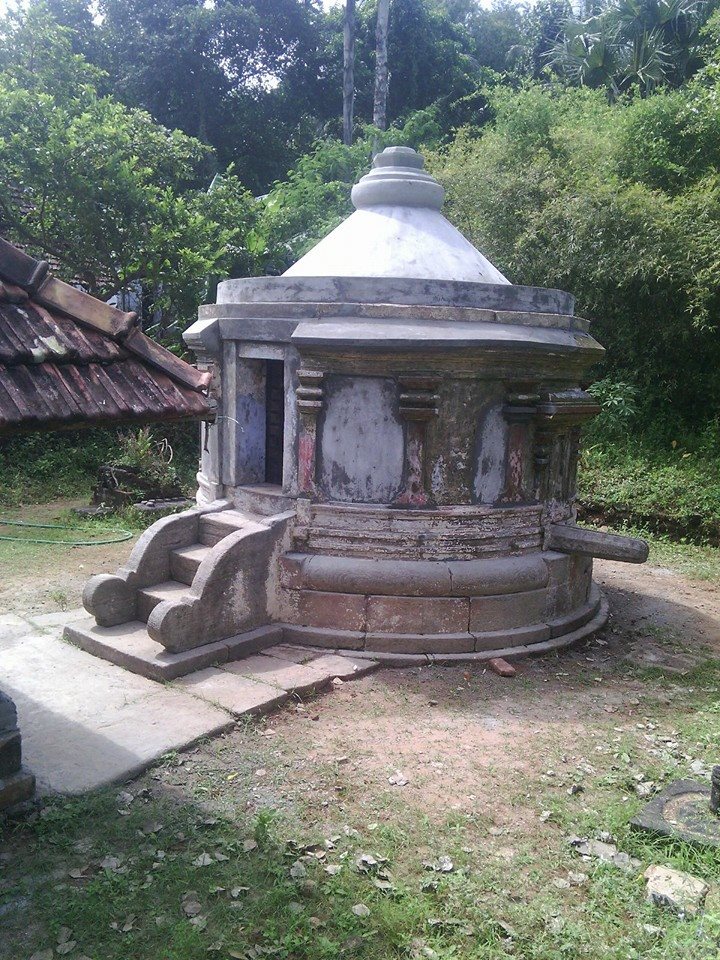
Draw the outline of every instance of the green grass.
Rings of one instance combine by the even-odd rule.
[[[669,537],[657,536],[644,529],[622,527],[617,532],[644,537],[649,542],[650,550],[649,563],[659,566],[666,566],[693,579],[720,582],[720,548],[716,546],[703,546],[690,543],[674,543]]]
[[[679,445],[662,447],[638,439],[631,441],[602,441],[587,445],[582,454],[578,478],[579,499],[585,512],[615,526],[624,522],[670,537],[675,541],[720,544],[720,455],[716,452],[688,450]]]
[[[137,428],[108,428],[75,431],[41,432],[4,440],[0,448],[0,508],[31,503],[44,503],[54,499],[87,496],[97,480],[98,467],[112,461],[117,454],[121,437],[129,431],[137,434]],[[174,453],[173,464],[184,487],[194,490],[194,475],[197,468],[198,424],[192,423],[158,425],[153,431],[153,436],[168,438]]]

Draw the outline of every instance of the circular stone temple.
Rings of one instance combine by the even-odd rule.
[[[440,213],[445,190],[425,169],[421,156],[405,146],[385,149],[351,193],[356,211],[280,277],[234,279],[219,283],[217,304],[205,306],[185,336],[201,367],[212,371],[219,416],[204,429],[197,510],[155,524],[116,578],[94,578],[86,591],[85,604],[102,626],[145,617],[150,637],[174,653],[232,638],[230,657],[277,641],[344,650],[392,662],[489,658],[552,649],[586,636],[604,624],[608,608],[592,580],[592,556],[640,562],[648,555],[644,542],[579,528],[575,522],[575,484],[581,426],[599,407],[580,385],[603,353],[565,291],[513,285]],[[187,585],[148,587],[148,581],[170,577]]]

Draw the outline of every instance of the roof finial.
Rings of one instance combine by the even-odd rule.
[[[443,187],[428,173],[424,171],[424,158],[412,148],[401,146],[387,147],[374,158],[372,171],[365,176],[352,188],[352,201],[357,210],[377,206],[400,206],[421,207],[439,210],[442,206],[445,192]]]

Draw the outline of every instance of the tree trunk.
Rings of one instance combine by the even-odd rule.
[[[355,33],[355,0],[346,0],[344,18],[344,26],[343,33],[344,41],[343,52],[344,56],[343,73],[343,142],[347,145],[352,145],[353,127],[354,97],[354,55]]]
[[[390,7],[390,0],[379,0],[377,14],[376,39],[376,58],[373,125],[384,131],[387,127],[387,106],[389,82],[387,40],[388,36],[388,26]]]

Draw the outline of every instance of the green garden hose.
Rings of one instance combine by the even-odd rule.
[[[134,533],[120,528],[111,528],[104,532],[114,535],[100,539],[86,540],[55,539],[36,537],[14,536],[0,535],[0,540],[22,543],[36,543],[71,546],[83,546],[104,545],[123,542],[132,538]],[[64,525],[40,523],[20,520],[13,520],[0,517],[0,526],[11,526],[35,528],[50,530],[75,530],[75,527]]]

